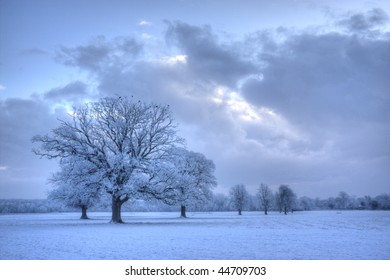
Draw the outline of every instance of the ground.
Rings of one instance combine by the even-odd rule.
[[[252,259],[256,260],[275,259],[302,259],[306,260],[317,259],[327,260],[356,259],[390,259],[390,211],[310,211],[306,212],[296,212],[287,216],[273,211],[267,216],[259,212],[243,212],[243,217],[234,212],[210,213],[188,213],[189,219],[179,218],[180,213],[123,213],[124,224],[109,224],[110,213],[89,213],[91,220],[79,220],[80,213],[64,213],[5,215],[0,215],[0,259],[18,260],[41,259],[47,260],[88,259],[94,260],[135,259],[175,259],[179,260],[190,259]]]

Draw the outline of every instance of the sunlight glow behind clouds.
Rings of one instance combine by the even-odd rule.
[[[162,58],[161,61],[169,65],[182,64],[186,64],[187,62],[187,56],[185,55],[174,55],[176,56],[171,56]]]
[[[279,135],[282,135],[288,139],[296,141],[304,140],[304,138],[282,115],[278,114],[271,109],[263,106],[259,108],[249,103],[236,92],[232,91],[225,87],[216,87],[215,94],[212,98],[213,102],[221,106],[225,106],[232,115],[245,123],[257,126],[259,126],[270,131],[267,133],[275,133]]]

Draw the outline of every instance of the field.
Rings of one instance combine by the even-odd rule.
[[[288,260],[293,259],[302,259],[306,260],[317,259],[325,260],[358,259],[390,259],[390,211],[311,211],[307,212],[296,212],[287,216],[273,212],[266,216],[259,212],[245,212],[240,216],[233,212],[213,213],[190,213],[187,219],[179,218],[177,213],[123,213],[124,224],[109,224],[110,213],[89,213],[91,220],[79,220],[80,213],[22,214],[0,216],[0,259],[16,260],[31,259],[59,260],[76,259],[107,260],[124,259],[179,259],[270,259]]]

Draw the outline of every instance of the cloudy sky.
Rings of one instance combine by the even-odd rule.
[[[0,0],[0,198],[44,198],[48,189],[47,178],[57,169],[57,163],[32,155],[31,136],[45,134],[58,125],[57,119],[65,119],[72,106],[110,95],[130,95],[143,100],[169,104],[180,129],[180,135],[186,138],[188,149],[203,153],[216,164],[216,173],[219,185],[216,191],[226,193],[231,186],[242,182],[253,194],[262,181],[275,189],[281,184],[289,184],[298,195],[325,198],[345,191],[352,195],[377,195],[390,190],[390,1],[298,0],[294,1],[216,0],[118,1],[98,0],[90,1]]]

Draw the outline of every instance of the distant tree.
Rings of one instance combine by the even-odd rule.
[[[272,201],[273,195],[271,190],[268,186],[268,185],[262,183],[259,188],[258,191],[257,195],[265,215],[267,215],[272,203]]]
[[[374,202],[373,200],[373,205],[376,209],[377,208],[384,210],[390,210],[390,194],[383,194],[376,196]]]
[[[175,191],[177,204],[179,204],[181,208],[181,217],[186,218],[186,210],[188,206],[194,205],[197,203],[204,203],[212,197],[212,190],[217,184],[216,179],[214,174],[215,166],[213,162],[205,157],[203,154],[190,151],[183,148],[174,148],[171,153],[174,173],[171,177],[171,185]]]
[[[301,209],[305,211],[310,210],[312,210],[316,208],[315,203],[315,201],[311,198],[304,196],[299,198],[299,204]]]
[[[111,196],[112,204],[111,223],[122,223],[121,212],[122,204],[131,199],[150,199],[169,200],[173,198],[174,192],[172,188],[166,184],[165,171],[168,153],[170,149],[183,141],[176,133],[176,128],[169,107],[134,100],[130,98],[122,98],[108,97],[92,103],[76,108],[68,121],[60,120],[60,125],[49,135],[37,135],[31,140],[41,145],[33,152],[42,157],[62,159],[71,157],[76,160],[87,161],[92,165],[99,176],[105,191]]]
[[[349,205],[350,201],[350,197],[346,192],[342,191],[341,191],[336,199],[336,208],[343,210],[347,209]]]
[[[333,197],[331,197],[326,200],[326,205],[328,209],[335,209],[336,205],[336,199]]]
[[[211,207],[211,211],[228,211],[230,210],[230,206],[229,199],[225,194],[219,193],[217,193],[212,195]]]
[[[242,211],[244,208],[248,200],[248,194],[246,190],[246,187],[242,184],[238,184],[231,188],[230,193],[231,199],[233,204],[235,208],[238,212],[238,215],[242,215]]]
[[[284,213],[286,216],[288,212],[293,210],[293,207],[296,196],[289,186],[287,185],[282,185],[279,188],[278,195],[278,199],[280,206],[280,208]]]
[[[374,200],[370,201],[370,206],[372,210],[377,210],[379,206],[379,204],[377,200],[373,199]]]

